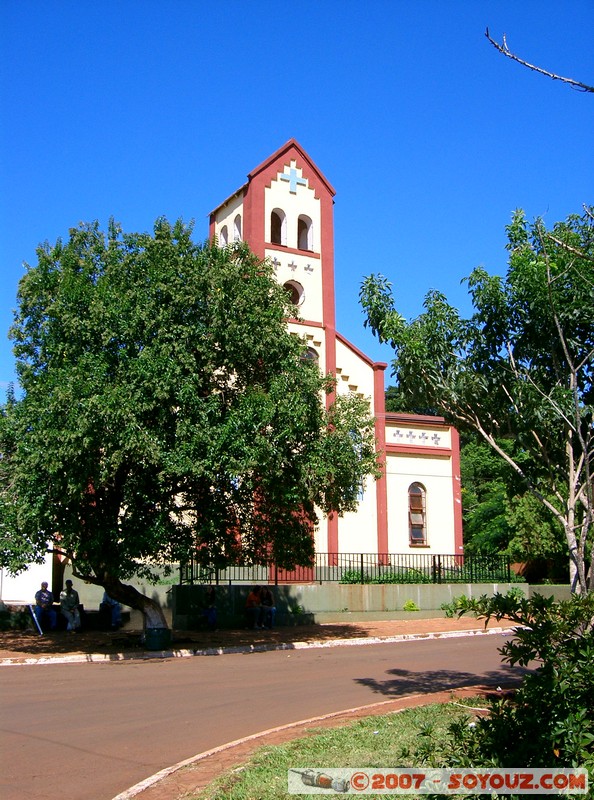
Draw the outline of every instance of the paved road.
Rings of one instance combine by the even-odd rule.
[[[0,667],[0,797],[5,800],[55,800],[58,796],[71,800],[109,800],[126,788],[168,766],[210,748],[259,731],[298,720],[416,692],[445,689],[486,682],[508,685],[519,672],[501,664],[497,649],[504,639],[499,635],[335,648],[105,664],[60,665]]]

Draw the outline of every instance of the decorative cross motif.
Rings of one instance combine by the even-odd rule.
[[[278,268],[280,266],[281,262],[275,257],[272,262],[275,267],[276,268]]]
[[[313,272],[313,268],[314,269],[311,265],[312,264],[307,264],[304,268],[305,271],[309,273]]]
[[[394,438],[402,439],[403,438],[403,434],[399,429],[394,432]]]
[[[303,178],[298,177],[297,172],[295,168],[291,167],[288,174],[283,172],[280,176],[281,180],[289,182],[289,186],[290,192],[296,194],[297,190],[297,185],[307,186],[307,180]]]
[[[436,433],[431,437],[434,445],[439,445],[441,437]]]
[[[297,264],[293,261],[292,262],[288,264],[289,268],[293,271],[297,268]]]
[[[428,437],[427,433],[423,431],[419,436],[419,438],[423,443],[428,440],[429,437]]]
[[[411,442],[415,439],[416,439],[416,436],[412,430],[407,432],[407,437],[410,443]]]

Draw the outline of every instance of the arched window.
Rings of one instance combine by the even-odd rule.
[[[242,237],[242,229],[241,231],[242,224],[241,215],[237,214],[234,220],[234,241],[240,241]]]
[[[223,247],[227,246],[228,242],[228,230],[225,224],[221,229],[219,235],[219,247]]]
[[[287,241],[286,226],[286,216],[282,210],[278,209],[274,209],[271,213],[270,225],[271,223],[270,239],[271,243],[280,244],[286,246]]]
[[[307,347],[307,348],[302,356],[303,360],[319,363],[319,355],[317,351],[312,347]]]
[[[303,286],[296,281],[288,281],[283,285],[289,296],[290,301],[293,305],[298,306],[303,302],[304,292]]]
[[[300,215],[298,219],[298,228],[297,233],[298,249],[312,251],[313,249],[313,227],[311,218],[305,215]]]
[[[415,482],[409,486],[408,495],[409,519],[409,542],[411,546],[422,546],[427,544],[426,505],[426,491],[423,485]]]

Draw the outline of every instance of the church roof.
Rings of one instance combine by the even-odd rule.
[[[298,142],[293,138],[268,157],[248,174],[248,181],[226,198],[223,202],[219,204],[210,212],[210,216],[214,214],[236,196],[245,192],[251,181],[260,173],[266,169],[274,162],[281,159],[287,153],[292,150],[292,156],[296,155],[301,161],[306,163],[308,171],[313,172],[318,179],[323,183],[329,193],[333,198],[336,193],[333,187]]]
[[[294,149],[301,158],[306,162],[308,166],[324,184],[329,192],[333,197],[336,193],[335,190],[298,142],[294,139],[291,139],[248,174],[249,181],[251,180],[259,173],[267,168],[273,162],[282,158],[289,150]]]

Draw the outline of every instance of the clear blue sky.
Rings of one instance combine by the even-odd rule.
[[[362,276],[380,271],[393,281],[399,310],[408,318],[418,315],[427,289],[441,289],[465,314],[470,309],[461,279],[479,264],[500,275],[506,270],[505,229],[514,207],[552,223],[594,201],[594,97],[528,71],[495,51],[484,36],[486,26],[497,40],[506,32],[509,47],[527,60],[560,74],[594,85],[594,3],[590,0],[390,0],[304,0],[298,3],[185,0],[53,0],[2,0],[0,7],[1,96],[0,191],[0,392],[14,376],[11,346],[7,336],[24,262],[34,263],[37,243],[67,236],[70,226],[97,218],[104,227],[112,214],[127,230],[150,230],[156,217],[196,219],[196,239],[207,238],[207,213],[245,181],[247,173],[291,137],[298,140],[336,189],[335,220],[338,329],[355,344],[377,360],[389,360],[391,351],[379,347],[364,326],[357,296]]]

